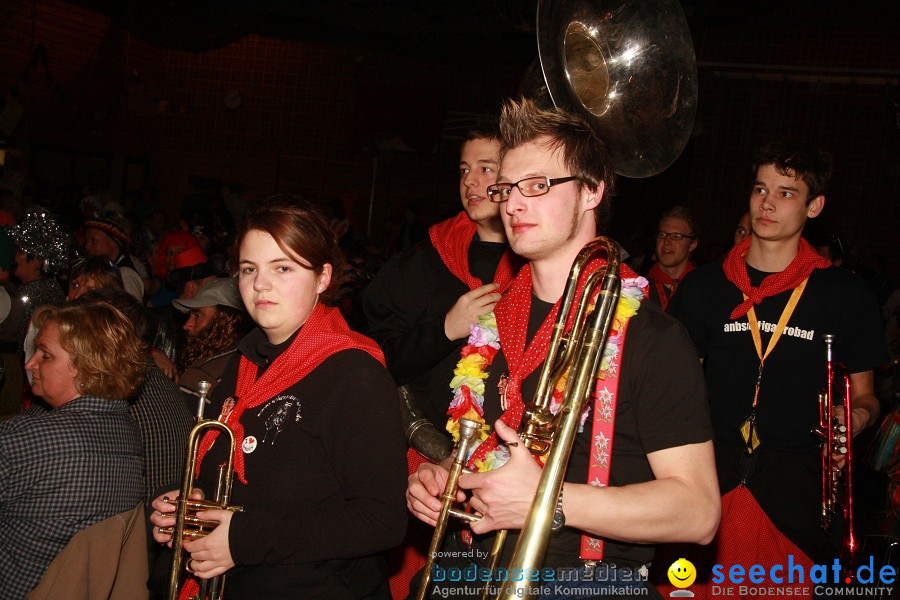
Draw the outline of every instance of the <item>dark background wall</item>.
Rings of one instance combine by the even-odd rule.
[[[72,190],[94,179],[108,186],[126,205],[134,201],[127,195],[145,184],[160,189],[160,203],[173,213],[190,192],[215,180],[238,184],[249,203],[278,191],[297,191],[346,208],[356,233],[380,244],[389,238],[405,204],[420,206],[426,225],[456,210],[456,166],[459,137],[468,126],[495,115],[501,98],[516,94],[525,72],[536,56],[527,6],[510,19],[511,2],[436,4],[447,16],[428,14],[411,23],[374,10],[338,25],[343,11],[366,3],[335,3],[321,23],[299,15],[279,26],[243,26],[246,13],[193,15],[152,22],[144,15],[122,14],[101,3],[1,0],[0,5],[0,93],[7,96],[0,123],[8,171],[21,170],[45,189]],[[754,149],[767,138],[805,136],[835,154],[837,169],[820,230],[839,234],[860,256],[883,253],[897,273],[900,178],[900,17],[895,2],[861,0],[852,7],[835,2],[770,1],[723,7],[711,2],[684,2],[699,62],[699,110],[693,136],[681,158],[665,173],[645,180],[622,181],[615,206],[614,234],[624,242],[653,230],[658,213],[675,204],[686,204],[697,213],[703,234],[703,252],[713,257],[726,248],[749,194],[748,163]],[[477,29],[464,28],[466,10]]]

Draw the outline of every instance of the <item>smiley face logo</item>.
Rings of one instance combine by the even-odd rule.
[[[672,563],[667,572],[668,578],[671,584],[678,588],[686,588],[693,584],[696,578],[697,573],[693,564],[686,559],[681,558]]]

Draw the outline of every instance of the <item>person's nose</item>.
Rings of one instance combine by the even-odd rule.
[[[528,198],[523,195],[519,189],[520,188],[514,186],[510,191],[509,197],[505,203],[504,210],[511,215],[520,213],[526,210],[527,206]]]
[[[253,284],[253,289],[256,291],[265,291],[271,289],[271,282],[268,276],[263,274],[262,272],[257,272],[254,277]]]
[[[477,174],[475,170],[471,170],[465,174],[463,181],[465,187],[468,188],[476,187],[478,184],[478,179]]]

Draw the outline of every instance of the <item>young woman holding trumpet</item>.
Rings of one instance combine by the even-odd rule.
[[[225,598],[389,598],[386,564],[379,553],[401,542],[406,526],[404,452],[396,390],[377,344],[351,331],[337,309],[322,305],[319,298],[338,283],[342,255],[324,217],[312,205],[294,196],[281,195],[268,199],[251,216],[235,244],[241,296],[257,328],[239,343],[239,353],[214,391],[209,414],[218,415],[235,434],[233,504],[243,507],[242,512],[202,510],[197,517],[220,523],[208,536],[184,542],[187,566],[199,580],[227,574]],[[206,433],[200,443],[197,489],[207,493],[214,488],[215,472],[229,452],[226,436]],[[175,506],[159,497],[153,503],[154,539],[161,543],[171,542],[171,535],[161,530],[173,526]],[[166,493],[170,500],[179,492]]]

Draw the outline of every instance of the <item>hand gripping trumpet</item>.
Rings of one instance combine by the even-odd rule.
[[[819,426],[812,432],[822,440],[822,484],[821,523],[824,530],[830,530],[834,517],[840,505],[844,526],[841,553],[841,564],[851,569],[856,565],[854,560],[858,550],[858,545],[855,533],[852,495],[853,485],[852,410],[851,389],[849,373],[844,365],[833,361],[833,346],[835,338],[834,334],[824,334],[823,339],[826,345],[827,375],[826,387],[819,395],[819,405],[820,421]],[[837,405],[835,401],[835,384],[842,399],[843,425],[833,415]],[[843,455],[845,459],[844,468],[836,466],[835,455]],[[843,495],[840,489],[843,482]]]
[[[187,455],[179,497],[173,501],[165,497],[164,502],[176,505],[176,522],[173,527],[161,529],[162,533],[172,533],[172,562],[170,568],[167,600],[177,600],[179,592],[179,582],[184,561],[182,545],[185,539],[191,540],[206,536],[220,523],[216,521],[202,520],[197,517],[197,512],[212,509],[222,509],[238,512],[242,511],[242,507],[229,504],[234,474],[233,463],[235,440],[233,432],[224,422],[216,419],[203,419],[204,405],[210,402],[206,397],[211,387],[209,381],[200,381],[198,385],[200,397],[196,424],[189,433]],[[199,444],[206,431],[217,427],[230,443],[227,462],[219,467],[217,489],[212,499],[196,500],[189,498],[194,487],[194,475],[197,465]],[[225,574],[214,578],[200,582],[200,593],[191,600],[220,600],[223,594]]]
[[[424,600],[431,582],[431,575],[435,559],[439,552],[450,516],[471,520],[478,518],[453,506],[456,501],[456,496],[458,489],[458,480],[464,469],[465,464],[477,433],[481,428],[481,424],[472,420],[460,418],[459,440],[456,446],[454,459],[450,468],[448,479],[441,497],[441,510],[430,545],[417,596],[417,600]]]

